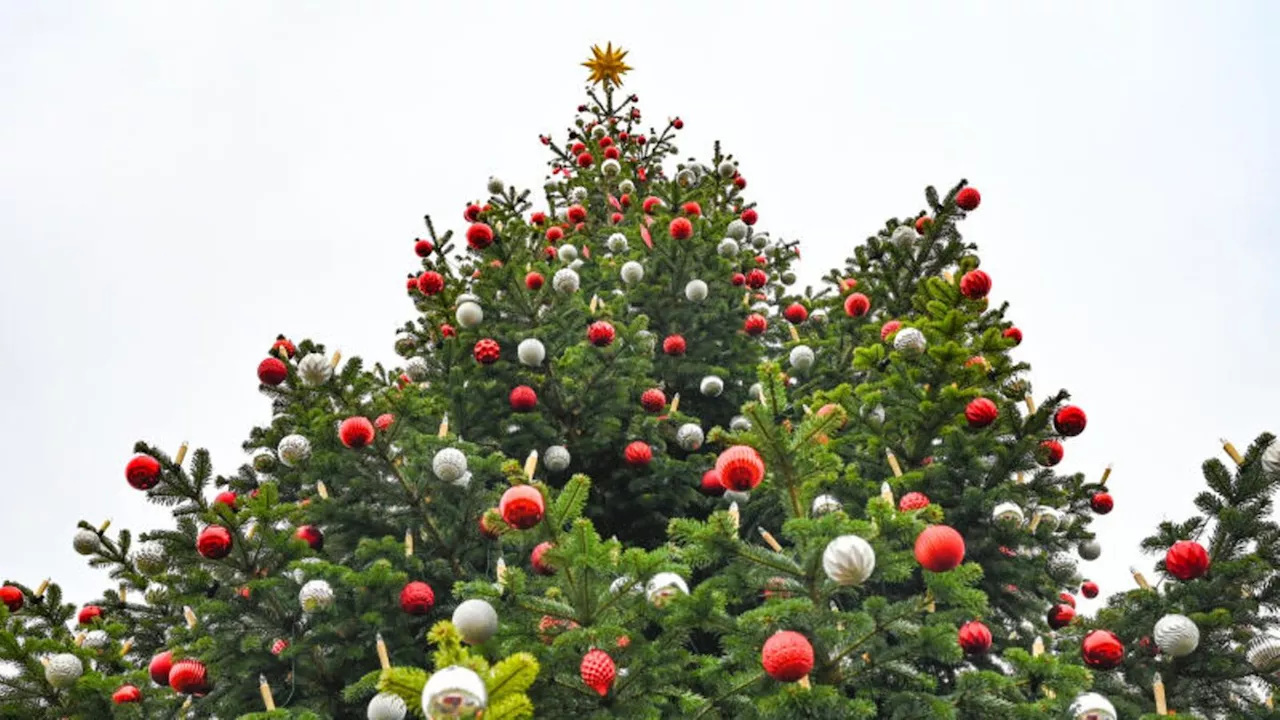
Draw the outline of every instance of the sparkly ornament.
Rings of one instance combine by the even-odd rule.
[[[914,553],[917,560],[924,568],[933,572],[947,572],[960,565],[964,558],[965,548],[963,537],[950,526],[936,525],[925,529],[916,539]]]
[[[468,461],[465,453],[455,448],[450,447],[439,450],[432,459],[432,472],[443,482],[456,483],[468,472]]]
[[[1086,665],[1097,670],[1108,670],[1116,668],[1123,662],[1124,652],[1124,646],[1115,634],[1106,630],[1093,630],[1086,635],[1082,641],[1082,656]]]
[[[1113,705],[1104,697],[1097,693],[1089,692],[1077,696],[1070,707],[1071,716],[1076,720],[1117,720],[1117,714]]]
[[[726,228],[726,235],[730,238],[736,241],[741,241],[747,237],[749,230],[747,224],[740,219],[735,219],[730,222]]]
[[[522,385],[513,389],[510,394],[509,399],[510,404],[513,410],[517,412],[528,412],[533,410],[537,404],[537,396],[535,391],[531,387]]]
[[[82,675],[84,670],[83,663],[75,654],[63,653],[54,655],[48,658],[48,662],[45,667],[45,677],[49,684],[58,689],[65,689],[74,685]]]
[[[1048,611],[1047,620],[1047,624],[1054,630],[1060,629],[1070,624],[1075,619],[1075,610],[1070,605],[1064,604],[1057,604]]]
[[[980,194],[975,188],[969,187],[965,187],[958,192],[955,198],[956,203],[959,208],[966,211],[971,211],[975,209],[979,206],[981,198]]]
[[[380,692],[372,698],[367,709],[367,720],[404,720],[409,710],[404,700],[396,694],[389,692]]]
[[[660,389],[654,388],[650,388],[643,392],[640,399],[641,405],[647,412],[654,413],[662,411],[666,405],[666,399],[665,395]]]
[[[137,703],[142,701],[142,692],[135,686],[126,684],[121,686],[113,692],[112,697],[113,704]]]
[[[545,511],[545,502],[542,495],[538,489],[530,485],[518,485],[510,488],[504,492],[499,504],[499,511],[504,521],[510,526],[519,530],[527,530],[541,522]]]
[[[11,585],[0,586],[0,603],[3,603],[8,609],[10,613],[15,613],[21,610],[25,601],[24,595],[20,589]]]
[[[301,587],[298,597],[299,602],[304,612],[313,613],[326,610],[332,606],[335,598],[333,589],[326,580],[316,579],[308,582]]]
[[[1099,542],[1095,540],[1084,540],[1079,543],[1077,550],[1081,558],[1087,561],[1093,561],[1100,557],[1102,549]]]
[[[835,496],[827,494],[823,494],[814,498],[811,507],[811,515],[816,517],[843,509],[843,506]]]
[[[647,600],[656,607],[662,608],[673,598],[679,595],[687,595],[689,591],[686,581],[676,573],[670,572],[662,572],[653,576],[648,583],[645,590]]]
[[[148,667],[148,671],[153,682],[161,686],[168,686],[170,673],[173,663],[172,651],[164,651],[154,656],[151,660]]]
[[[418,289],[423,295],[432,296],[437,294],[443,290],[444,284],[443,276],[439,273],[434,271],[426,271],[417,277],[417,285]]]
[[[609,251],[615,254],[620,254],[626,252],[628,248],[628,241],[625,235],[621,233],[614,233],[607,239],[606,244]]]
[[[648,444],[642,441],[636,440],[627,445],[624,451],[624,458],[627,463],[632,466],[639,467],[648,465],[652,459],[652,450]]]
[[[1165,561],[1166,570],[1172,575],[1182,581],[1188,581],[1196,579],[1204,575],[1210,567],[1210,559],[1204,547],[1197,542],[1184,540],[1177,542],[1167,550]]]
[[[357,416],[344,419],[339,428],[339,437],[344,446],[354,449],[362,448],[373,442],[375,430],[372,424],[367,418]]]
[[[1264,635],[1253,640],[1245,651],[1246,660],[1260,673],[1271,673],[1280,667],[1280,638],[1270,635]]]
[[[699,302],[706,299],[708,295],[708,287],[707,283],[699,279],[695,279],[688,282],[685,287],[685,295],[688,300],[695,302]]]
[[[994,423],[999,414],[997,406],[989,399],[980,397],[973,400],[966,406],[965,416],[970,428],[984,428]]]
[[[217,525],[208,525],[199,534],[196,546],[200,555],[208,559],[215,560],[224,558],[230,553],[232,546],[232,535],[227,528]]]
[[[277,455],[282,463],[288,467],[294,467],[307,461],[311,455],[311,444],[307,438],[298,434],[292,434],[282,438],[277,447]]]
[[[329,359],[319,353],[310,353],[302,358],[298,364],[298,374],[305,386],[319,386],[327,382],[332,377],[332,365]]]
[[[677,442],[681,448],[687,451],[697,451],[702,445],[705,438],[701,427],[693,423],[687,423],[680,426],[676,435]]]
[[[257,369],[257,374],[259,379],[262,384],[273,386],[277,386],[287,379],[288,369],[285,363],[276,357],[268,357],[261,362]]]
[[[555,290],[563,294],[570,294],[576,292],[580,286],[580,278],[577,272],[569,268],[562,268],[553,275],[552,285]]]
[[[910,492],[902,496],[899,502],[898,508],[900,512],[909,512],[925,508],[929,506],[930,502],[929,498],[921,492]]]
[[[823,568],[828,577],[839,585],[860,585],[868,579],[875,567],[875,552],[867,541],[856,535],[842,535],[829,542],[824,550],[822,558]]]
[[[815,355],[813,350],[807,345],[799,345],[791,349],[789,357],[789,362],[792,368],[800,372],[804,372],[810,369],[813,365],[815,361]]]
[[[82,642],[82,648],[98,650],[106,647],[110,642],[110,637],[106,631],[98,629],[92,630],[86,633]]]
[[[1200,638],[1200,631],[1194,622],[1189,618],[1180,614],[1169,614],[1162,617],[1155,625],[1153,631],[1153,638],[1161,651],[1173,657],[1181,657],[1192,653],[1198,646]]]
[[[781,682],[794,682],[808,675],[814,666],[814,652],[811,642],[804,636],[796,631],[777,631],[763,645],[761,656],[762,665],[770,677]]]
[[[575,246],[567,244],[560,246],[557,251],[557,256],[560,261],[564,263],[571,263],[578,258],[578,252]]]
[[[870,301],[868,297],[861,293],[853,293],[847,297],[844,303],[844,308],[847,315],[851,317],[860,317],[866,314],[870,308]]]
[[[1067,405],[1057,410],[1053,417],[1053,424],[1056,431],[1060,434],[1066,436],[1076,436],[1082,433],[1085,428],[1087,419],[1083,410],[1073,405]]]
[[[412,380],[420,382],[426,379],[428,375],[428,366],[424,358],[415,356],[408,359],[405,366],[405,372]]]
[[[423,689],[421,704],[423,710],[429,720],[442,720],[448,718],[480,718],[488,704],[487,693],[483,680],[473,671],[462,666],[454,665],[438,671],[429,678]]]
[[[1058,530],[1063,523],[1063,514],[1054,508],[1044,506],[1040,506],[1035,510],[1041,519],[1039,525],[1049,531],[1053,531]]]
[[[1280,442],[1273,441],[1262,454],[1261,459],[1261,464],[1265,473],[1272,474],[1276,474],[1280,473]]]
[[[633,261],[627,261],[622,267],[620,273],[623,282],[629,285],[640,282],[644,276],[644,268],[639,262]]]
[[[709,496],[718,497],[726,493],[718,472],[713,468],[703,473],[700,483],[700,489],[702,493]]]
[[[705,396],[712,397],[717,397],[723,392],[724,386],[723,380],[717,376],[713,375],[709,375],[702,378],[699,388],[701,393]]]
[[[1085,580],[1081,586],[1081,594],[1090,599],[1095,598],[1099,593],[1099,587],[1096,582]]]
[[[917,328],[907,327],[897,331],[893,341],[894,350],[908,354],[917,354],[923,352],[926,346],[926,339],[922,332]]]
[[[483,321],[484,315],[482,308],[477,302],[467,301],[458,304],[455,314],[455,318],[459,325],[468,329],[475,328]]]
[[[466,643],[477,645],[486,642],[496,634],[499,625],[498,616],[495,609],[487,601],[480,599],[469,599],[459,604],[452,614],[452,622]]]
[[[77,531],[73,538],[73,547],[78,554],[85,555],[91,555],[95,553],[100,549],[101,543],[98,534],[90,530],[81,528]]]
[[[894,229],[890,236],[890,241],[895,244],[904,246],[910,245],[919,240],[920,236],[910,225],[902,225]]]
[[[402,611],[410,615],[419,616],[429,613],[434,604],[435,596],[433,591],[428,583],[420,581],[410,581],[402,588],[399,598],[399,603]]]
[[[1090,499],[1090,505],[1094,512],[1100,515],[1108,514],[1114,508],[1114,501],[1111,495],[1106,492],[1097,492]]]
[[[543,463],[548,470],[552,472],[561,472],[567,469],[571,462],[571,455],[566,447],[558,445],[547,447],[543,457]]]
[[[208,691],[209,686],[206,666],[201,661],[187,658],[174,662],[169,673],[168,684],[176,692],[182,694],[202,694]]]
[[[960,627],[957,636],[960,647],[967,655],[981,655],[988,652],[992,644],[992,635],[988,627],[980,621],[971,621]]]
[[[612,658],[603,650],[596,648],[588,651],[584,656],[580,666],[580,675],[584,683],[602,697],[607,695],[612,686],[616,676],[616,667]]]
[[[102,609],[95,605],[87,605],[78,612],[77,621],[80,625],[87,625],[91,623],[102,615]]]
[[[724,238],[717,246],[717,253],[721,256],[727,258],[733,258],[737,256],[741,249],[737,241],[730,238]]]
[[[1011,502],[1004,502],[999,504],[993,509],[992,516],[993,520],[999,523],[1006,523],[1012,525],[1020,525],[1024,519],[1024,514],[1022,508],[1016,504]]]
[[[693,226],[690,220],[684,217],[677,217],[672,219],[669,225],[669,233],[672,238],[678,240],[684,240],[690,238],[693,233]]]
[[[992,284],[990,276],[982,270],[972,270],[963,275],[960,282],[960,292],[967,298],[974,300],[978,300],[986,297],[990,291]]]
[[[535,573],[542,575],[553,575],[555,572],[555,568],[545,556],[547,552],[554,548],[554,544],[548,541],[545,541],[535,546],[531,553],[531,566]]]
[[[1036,454],[1037,462],[1044,466],[1051,467],[1056,465],[1064,458],[1064,449],[1061,443],[1056,440],[1044,440],[1040,445]]]
[[[744,416],[739,415],[732,418],[730,422],[730,430],[736,432],[745,432],[751,429],[752,426],[750,420]]]
[[[161,465],[154,457],[144,454],[137,454],[129,461],[126,467],[126,480],[134,489],[145,490],[153,488],[159,483],[161,471]]]
[[[749,446],[737,445],[724,450],[717,458],[716,468],[726,489],[741,492],[750,491],[760,484],[764,476],[765,466],[757,451]]]
[[[615,338],[616,332],[612,324],[606,321],[597,321],[588,326],[587,331],[587,339],[593,345],[599,347],[605,347],[611,345]]]

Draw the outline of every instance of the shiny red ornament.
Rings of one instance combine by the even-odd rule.
[[[1023,337],[1022,331],[1016,327],[1010,327],[1002,333],[1003,337],[1014,341],[1015,346],[1021,344]]]
[[[323,533],[318,527],[311,525],[302,525],[297,528],[294,534],[295,537],[306,542],[311,549],[315,551],[322,550],[324,543],[324,537]]]
[[[339,427],[339,438],[343,445],[349,448],[357,449],[365,447],[373,441],[375,434],[375,430],[371,421],[364,417],[357,416],[344,419]]]
[[[469,204],[464,211],[464,219],[469,222],[473,223],[477,221],[483,209],[477,204]]]
[[[687,347],[685,339],[679,335],[670,335],[663,339],[663,351],[666,355],[673,356],[681,356],[685,354]]]
[[[648,443],[641,441],[633,441],[627,445],[624,451],[624,458],[628,465],[638,467],[646,466],[652,461],[652,450]]]
[[[801,304],[796,302],[789,305],[783,312],[785,319],[795,325],[803,324],[808,319],[808,310]]]
[[[965,410],[965,416],[970,428],[984,428],[992,424],[997,419],[999,412],[994,402],[986,398],[979,397],[969,402]]]
[[[585,208],[580,205],[571,205],[566,211],[566,219],[571,223],[579,223],[584,222],[587,216],[587,212]]]
[[[213,500],[213,506],[224,505],[233,511],[236,509],[238,500],[236,493],[232,491],[222,491]]]
[[[487,365],[495,363],[500,357],[500,346],[495,340],[488,338],[478,340],[473,349],[473,355],[476,361],[482,364]]]
[[[616,332],[612,324],[606,321],[596,321],[587,327],[587,337],[589,342],[593,345],[599,347],[603,347],[611,345],[615,338]]]
[[[431,296],[440,292],[444,286],[444,279],[440,273],[433,271],[424,271],[418,278],[418,289],[423,295]]]
[[[538,290],[543,286],[545,279],[541,273],[535,272],[529,272],[525,278],[525,285],[530,290]]]
[[[624,215],[619,212],[613,212],[610,217],[610,224],[615,225],[621,224],[624,219]]]
[[[927,216],[920,216],[915,222],[915,228],[918,233],[924,234],[928,228],[932,225],[932,219]]]
[[[537,404],[537,396],[535,391],[529,386],[522,385],[514,388],[509,395],[510,406],[517,412],[528,412],[533,410]]]
[[[677,217],[672,219],[669,225],[669,234],[673,239],[682,240],[690,238],[693,233],[693,226],[690,220],[684,217]]]
[[[866,314],[870,308],[870,301],[868,297],[861,293],[853,293],[847,297],[844,303],[844,308],[847,315],[851,317],[860,317]]]
[[[1076,608],[1076,600],[1072,594],[1065,592],[1061,592],[1059,595],[1060,602],[1073,608]]]
[[[647,412],[654,413],[659,412],[665,408],[667,400],[662,390],[655,388],[651,388],[644,391],[641,396],[640,401],[642,406]]]
[[[126,684],[113,691],[112,698],[113,703],[118,705],[128,703],[134,703],[141,702],[142,698],[142,692],[135,686]]]
[[[288,641],[278,638],[273,641],[269,651],[274,655],[278,656],[289,647]]]
[[[1055,630],[1065,627],[1071,623],[1075,617],[1075,611],[1073,607],[1065,604],[1059,604],[1052,607],[1047,614],[1047,622],[1050,627]]]
[[[886,341],[902,327],[902,322],[898,320],[890,320],[883,324],[880,332],[882,341]]]
[[[136,489],[145,490],[155,487],[160,481],[161,465],[154,457],[144,454],[137,454],[128,463],[125,470],[128,483]]]
[[[1081,647],[1083,660],[1089,667],[1100,670],[1109,670],[1118,667],[1123,661],[1125,651],[1123,644],[1115,634],[1106,630],[1093,630],[1083,638]]]
[[[585,143],[581,142],[574,142],[570,147],[571,153],[576,155],[585,151],[586,147]],[[583,106],[578,109],[581,111],[585,111],[587,107]]]
[[[697,217],[701,216],[702,212],[700,205],[694,201],[688,201],[682,205],[682,210],[686,215]]]
[[[917,537],[914,548],[915,558],[924,568],[933,572],[947,572],[959,566],[963,560],[965,553],[965,544],[961,534],[949,526],[935,525],[927,528]]]
[[[718,497],[724,494],[725,488],[718,472],[713,468],[703,473],[700,483],[700,489],[703,494],[714,497]]]
[[[1106,492],[1098,492],[1091,496],[1090,501],[1091,508],[1096,514],[1103,515],[1107,514],[1112,511],[1114,504],[1113,496]]]
[[[745,178],[739,175],[735,175],[733,179],[733,183],[736,188],[740,190],[743,189],[747,186],[747,182]]]
[[[207,669],[202,662],[192,659],[184,659],[174,662],[169,673],[168,684],[176,692],[183,694],[191,694],[198,695],[207,692],[208,686]]]
[[[466,230],[466,239],[469,247],[475,250],[482,250],[492,244],[494,237],[494,231],[489,225],[482,223],[474,223]]]
[[[545,235],[547,240],[553,243],[558,241],[564,237],[564,229],[558,226],[552,226],[546,230]]]
[[[746,276],[746,284],[753,289],[759,289],[765,286],[768,281],[768,274],[759,269],[752,269]]]
[[[1206,549],[1200,544],[1194,541],[1183,540],[1175,543],[1166,551],[1165,568],[1170,574],[1182,581],[1188,581],[1196,579],[1204,575],[1210,567],[1211,561]]]
[[[541,522],[545,511],[545,502],[540,490],[530,485],[518,485],[510,488],[504,492],[499,504],[499,511],[504,521],[510,526],[519,530],[527,530]]]
[[[930,505],[930,500],[925,494],[918,492],[909,492],[900,498],[898,508],[900,512],[908,512],[925,508]]]
[[[8,609],[10,613],[15,613],[21,610],[25,601],[24,595],[20,589],[11,585],[0,586],[0,603],[3,603]]]
[[[738,272],[733,274],[731,278],[731,282],[733,286],[740,287],[746,284],[746,275],[742,273]]]
[[[1086,580],[1081,584],[1081,594],[1090,599],[1094,598],[1098,595],[1100,590],[1098,584],[1092,581]]]
[[[756,450],[750,446],[736,445],[725,450],[718,456],[715,468],[720,477],[722,485],[727,489],[742,492],[750,491],[760,484],[764,478],[765,468],[764,462]]]
[[[277,386],[286,380],[288,375],[288,370],[287,366],[283,361],[276,357],[268,357],[261,362],[257,369],[257,375],[261,383],[266,385]]]
[[[102,616],[102,610],[99,606],[93,605],[87,605],[79,611],[77,618],[78,623],[82,625],[90,624],[94,620]]]
[[[1049,467],[1057,465],[1064,458],[1064,449],[1061,443],[1056,440],[1044,440],[1040,445],[1037,455],[1037,461],[1042,465]]]
[[[554,544],[548,541],[544,541],[533,548],[530,558],[531,566],[535,573],[542,575],[554,575],[555,569],[545,556],[548,551],[554,548]]]
[[[1086,415],[1082,409],[1073,405],[1067,405],[1057,410],[1053,417],[1054,428],[1059,434],[1070,437],[1079,435],[1085,430],[1087,420]]]
[[[434,605],[435,597],[433,589],[426,582],[418,581],[410,581],[402,589],[399,596],[399,602],[401,610],[409,615],[420,616],[429,613]]]
[[[440,325],[440,332],[442,337],[449,338],[456,337],[456,329],[451,325],[445,323]]]
[[[594,162],[594,158],[592,154],[587,152],[583,152],[577,156],[577,163],[579,167],[586,168],[591,166]]]
[[[232,535],[227,528],[217,525],[211,525],[206,527],[199,533],[197,541],[197,550],[199,554],[208,559],[215,560],[222,559],[230,553],[232,546]]]
[[[406,283],[406,290],[409,292],[413,292],[417,291],[418,287],[418,276],[409,273]]]
[[[683,128],[684,124],[682,120],[678,117],[672,121],[672,125],[675,129],[679,130]]]
[[[989,293],[992,286],[992,282],[990,276],[985,272],[981,270],[972,270],[963,275],[960,282],[960,291],[967,298],[974,300],[985,298]]]
[[[755,225],[758,220],[758,212],[752,208],[743,211],[740,216],[742,221],[749,226]]]
[[[969,187],[965,187],[958,192],[955,198],[957,206],[966,211],[971,211],[975,209],[979,206],[981,198],[980,193],[975,188]]]
[[[395,416],[390,413],[385,413],[378,416],[374,421],[374,426],[378,431],[385,432],[391,427],[395,420]]]
[[[283,352],[287,358],[293,358],[296,353],[296,346],[288,339],[283,335],[278,335],[276,340],[272,345],[270,353],[278,356]]]
[[[767,320],[764,316],[754,312],[745,319],[743,329],[749,335],[754,336],[758,336],[764,333],[767,328]]]
[[[987,653],[990,649],[992,644],[992,635],[988,627],[980,621],[970,621],[959,628],[957,635],[960,647],[967,655],[979,655]]]
[[[416,239],[414,248],[416,255],[423,258],[428,257],[434,249],[434,245],[429,240],[423,239]]]
[[[167,686],[169,682],[169,676],[173,662],[172,651],[164,651],[154,656],[149,663],[148,670],[153,682],[162,686]]]
[[[663,206],[663,201],[657,197],[649,196],[642,201],[642,211],[646,214],[653,214],[656,208]]]
[[[540,225],[546,222],[547,217],[545,213],[540,211],[536,211],[530,214],[530,223],[534,225]]]
[[[612,658],[604,651],[598,648],[589,650],[585,655],[580,665],[580,675],[584,683],[602,697],[608,694],[616,677],[616,667]]]
[[[814,667],[814,650],[809,640],[797,631],[777,631],[764,643],[761,654],[762,665],[770,677],[781,682],[795,682],[808,675]]]

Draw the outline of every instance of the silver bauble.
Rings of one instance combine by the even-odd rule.
[[[425,358],[416,356],[408,359],[405,365],[405,373],[412,381],[419,382],[425,380],[428,374],[428,366]]]
[[[569,268],[576,271],[580,269],[586,263],[581,259],[576,259],[569,263]]]
[[[1269,673],[1280,668],[1280,637],[1265,635],[1257,638],[1251,642],[1245,653],[1247,661],[1260,673]]]
[[[526,338],[520,342],[517,348],[517,356],[520,362],[525,365],[535,367],[540,366],[544,361],[546,354],[545,346],[539,339],[533,338]]]
[[[571,462],[571,457],[570,453],[566,447],[559,445],[555,445],[547,448],[543,456],[543,462],[547,469],[553,472],[561,472],[567,469]]]
[[[762,384],[758,382],[751,385],[748,389],[748,397],[759,402],[764,402],[764,392]]]
[[[1280,474],[1280,439],[1273,442],[1263,453],[1261,457],[1261,464],[1265,473],[1272,474]]]
[[[1100,543],[1096,540],[1085,540],[1080,542],[1077,548],[1078,553],[1083,560],[1090,561],[1096,560],[1100,557],[1102,550]]]
[[[893,342],[895,350],[906,353],[918,353],[924,350],[926,344],[926,340],[922,332],[916,328],[906,327],[896,331]]]
[[[676,176],[676,181],[679,186],[686,189],[696,187],[699,183],[699,176],[692,169],[686,169],[678,172]]]
[[[558,292],[565,294],[576,293],[580,286],[580,278],[575,270],[565,268],[557,271],[554,275],[552,281],[553,288]]]
[[[1069,711],[1075,720],[1117,720],[1117,714],[1113,705],[1104,697],[1097,693],[1089,692],[1077,696],[1073,702]]]
[[[303,585],[299,592],[299,602],[304,612],[311,613],[327,610],[334,604],[334,591],[327,581],[319,579],[309,581]]]
[[[151,577],[164,573],[168,568],[168,558],[163,546],[159,542],[150,541],[139,544],[133,553],[133,562],[138,571],[144,575]]]
[[[367,714],[368,720],[404,720],[408,711],[405,701],[399,696],[389,692],[381,692],[373,697],[368,705]]]
[[[630,285],[641,281],[644,276],[644,268],[639,262],[633,261],[629,261],[624,263],[620,271],[620,275],[624,283]]]
[[[1173,657],[1181,657],[1192,653],[1198,646],[1200,635],[1199,629],[1191,619],[1181,614],[1169,614],[1162,617],[1155,625],[1153,631],[1153,639],[1161,651]]]
[[[688,282],[685,287],[685,295],[688,300],[695,302],[699,302],[707,298],[708,292],[708,284],[704,281],[699,279],[695,279]]]
[[[107,646],[110,642],[110,637],[105,630],[95,629],[86,633],[83,639],[81,646],[87,649],[101,649]]]
[[[749,231],[749,227],[742,219],[735,219],[728,224],[726,231],[726,235],[733,240],[740,241],[746,238]]]
[[[740,247],[737,241],[731,238],[724,238],[717,246],[717,253],[721,256],[727,258],[734,258],[740,251]]]
[[[751,241],[752,247],[758,250],[762,250],[769,244],[769,237],[765,234],[757,234],[752,236]]]
[[[781,272],[780,278],[783,284],[788,285],[788,286],[793,284],[798,280],[795,272],[788,270]]]
[[[445,482],[454,483],[464,476],[468,469],[468,462],[465,453],[455,448],[450,447],[439,450],[432,459],[432,472],[441,480]]]
[[[815,359],[814,351],[808,345],[799,345],[791,349],[789,357],[789,362],[792,368],[798,371],[803,372],[808,370],[813,366]]]
[[[999,504],[993,509],[992,514],[993,520],[999,523],[1007,523],[1013,525],[1021,525],[1024,519],[1024,513],[1021,507],[1015,503],[1009,502],[1004,502]]]
[[[1065,553],[1058,553],[1049,557],[1047,563],[1047,569],[1050,576],[1060,582],[1065,582],[1071,579],[1075,575],[1076,569],[1076,562],[1071,556]]]
[[[569,200],[574,203],[582,203],[586,201],[588,196],[588,192],[587,188],[580,186],[575,186],[569,190],[568,195]]]
[[[823,568],[828,577],[834,582],[840,585],[860,585],[868,579],[875,567],[875,552],[867,541],[857,535],[842,535],[829,542],[824,550],[822,558]]]
[[[811,514],[816,517],[843,509],[843,505],[835,496],[827,494],[816,496],[811,506]]]
[[[809,315],[809,322],[818,325],[822,325],[826,323],[829,317],[827,311],[824,309],[816,309]]]
[[[561,263],[570,263],[578,258],[578,252],[576,246],[569,244],[562,244],[557,250],[557,256]]]
[[[867,423],[873,427],[880,427],[884,423],[886,416],[884,406],[878,405],[869,408],[863,404],[859,410],[861,416],[865,419]]]
[[[73,547],[78,554],[85,555],[91,555],[98,551],[101,545],[99,536],[94,532],[84,528],[78,530],[73,537]]]
[[[490,194],[495,195],[499,195],[503,193],[505,189],[505,183],[499,178],[491,176],[487,182],[487,189]]]
[[[613,233],[605,243],[610,252],[616,255],[627,251],[627,236],[620,233]]]
[[[726,490],[722,498],[725,502],[732,503],[736,503],[740,505],[745,505],[750,499],[750,491],[740,491]]]
[[[473,671],[462,666],[454,665],[438,671],[429,678],[424,687],[422,697],[422,709],[429,720],[439,720],[449,718],[480,718],[487,707],[487,692],[483,680]]]
[[[717,166],[717,172],[722,179],[731,179],[737,171],[736,165],[731,160],[724,160]]]
[[[603,125],[596,125],[592,127],[591,134],[591,138],[598,140],[603,137],[607,134],[607,128]]]
[[[687,583],[680,575],[672,572],[662,572],[653,576],[647,584],[645,590],[648,601],[656,607],[662,608],[673,598],[679,595],[687,595],[689,591]]]
[[[281,439],[277,447],[277,455],[281,462],[290,468],[306,461],[311,456],[311,444],[307,438],[298,434],[291,434]]]
[[[894,229],[890,237],[890,241],[899,245],[909,245],[920,239],[920,235],[910,225],[901,225]]]
[[[1040,516],[1040,522],[1038,526],[1053,531],[1057,530],[1062,524],[1063,514],[1055,508],[1044,506],[1039,506],[1036,511]]]
[[[687,423],[682,425],[678,428],[676,436],[677,442],[681,448],[687,451],[696,451],[701,447],[704,441],[705,437],[701,427],[693,423]]]
[[[270,449],[264,448],[259,448],[251,454],[251,463],[254,469],[260,473],[269,473],[275,470],[277,459],[275,455]]]
[[[730,430],[736,432],[744,432],[750,430],[752,426],[750,420],[744,416],[739,415],[732,418],[730,422]]]
[[[455,318],[461,327],[469,329],[479,326],[483,320],[484,316],[483,310],[479,304],[475,302],[462,302],[457,307],[455,314]]]
[[[611,582],[609,590],[611,594],[617,595],[624,592],[629,593],[641,593],[644,589],[640,583],[633,581],[629,576],[620,576]]]
[[[601,171],[604,176],[609,177],[617,176],[621,170],[621,164],[615,159],[610,158],[603,161],[601,165]]]
[[[318,386],[327,382],[332,375],[332,369],[329,359],[319,353],[309,353],[298,362],[297,372],[303,383],[309,386]]]
[[[475,645],[485,643],[497,633],[499,623],[496,611],[488,601],[480,599],[469,599],[459,604],[452,614],[452,622],[465,642]]]
[[[49,684],[58,689],[70,688],[82,676],[84,669],[82,661],[75,654],[63,653],[54,655],[48,658],[48,662],[45,667],[45,677]]]
[[[723,380],[719,377],[715,375],[709,375],[702,378],[700,382],[700,391],[704,396],[713,397],[717,397],[723,392],[724,386]]]
[[[619,191],[625,194],[633,193],[636,189],[634,183],[628,179],[620,182],[618,186]]]

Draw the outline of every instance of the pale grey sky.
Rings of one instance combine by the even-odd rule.
[[[983,194],[983,205],[964,225],[994,279],[993,300],[1010,300],[1039,396],[1067,386],[1090,415],[1086,433],[1069,442],[1062,470],[1097,474],[1112,460],[1116,511],[1096,523],[1105,552],[1083,568],[1108,591],[1128,586],[1137,543],[1163,517],[1183,517],[1201,483],[1199,466],[1224,434],[1243,448],[1260,430],[1280,431],[1275,282],[1280,110],[1275,99],[1280,6],[1265,2],[670,2],[308,2],[17,2],[0,2],[0,297],[2,434],[7,454],[0,574],[34,584],[51,574],[81,601],[108,585],[70,546],[78,518],[146,530],[169,519],[124,482],[123,467],[138,437],[174,450],[182,440],[212,449],[218,470],[229,472],[244,460],[238,443],[270,413],[254,370],[277,332],[316,339],[372,360],[391,360],[394,328],[412,315],[402,290],[423,213],[459,229],[464,202],[481,195],[489,175],[538,188],[548,159],[536,135],[564,130],[580,100],[588,46],[612,40],[631,50],[628,84],[653,122],[677,113],[687,121],[681,153],[707,157],[716,138],[739,157],[764,229],[804,241],[803,271],[813,279],[888,218],[920,208],[922,186],[968,178]]]

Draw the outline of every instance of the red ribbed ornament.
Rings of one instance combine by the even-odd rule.
[[[339,437],[344,446],[355,449],[363,448],[373,441],[375,434],[375,430],[371,421],[360,415],[343,420],[339,428]]]
[[[1175,543],[1167,550],[1165,561],[1166,570],[1172,575],[1182,581],[1188,581],[1196,579],[1204,575],[1210,567],[1210,558],[1204,547],[1197,542],[1184,540]]]
[[[965,555],[965,546],[963,538],[957,531],[947,526],[938,525],[928,527],[917,537],[914,548],[914,554],[917,560],[924,568],[934,572],[947,572],[960,565]]]
[[[208,686],[207,670],[204,664],[198,660],[192,659],[182,659],[173,663],[168,679],[170,687],[176,692],[183,694],[190,694],[199,695],[207,692]]]
[[[764,462],[755,449],[745,445],[737,445],[729,448],[722,452],[717,459],[715,468],[719,475],[723,486],[727,489],[739,492],[747,492],[758,486],[763,479],[765,471]]]
[[[978,655],[988,652],[992,644],[992,635],[988,627],[980,621],[971,621],[960,627],[958,631],[958,641],[965,654]]]
[[[973,400],[966,406],[965,416],[970,428],[983,428],[989,426],[997,419],[999,412],[994,402],[986,398],[979,398]]]
[[[922,509],[929,505],[930,501],[928,497],[922,493],[918,492],[910,492],[902,496],[899,502],[899,511],[906,512]]]
[[[630,465],[639,467],[648,465],[652,459],[652,450],[648,443],[641,441],[634,441],[627,445],[624,451],[624,459]]]
[[[203,557],[214,560],[222,559],[230,553],[232,546],[232,535],[227,528],[217,525],[211,525],[204,528],[199,534],[197,540],[197,550]]]

